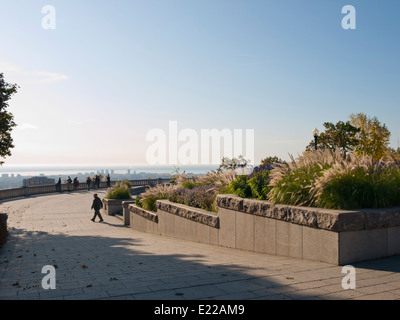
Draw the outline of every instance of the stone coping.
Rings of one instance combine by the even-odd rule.
[[[219,219],[217,215],[211,212],[201,209],[188,206],[181,204],[171,202],[167,200],[157,200],[156,205],[157,203],[157,209],[171,214],[179,216],[186,219],[194,221],[213,228],[219,229]]]
[[[135,201],[131,198],[132,199],[111,199],[103,198],[102,201],[106,203],[113,204],[122,204],[122,202],[127,201]]]
[[[129,211],[142,217],[148,220],[153,222],[158,223],[158,215],[155,213],[144,209],[139,207],[134,204],[129,204]]]
[[[333,210],[320,208],[292,206],[286,205],[273,204],[265,200],[261,200],[242,198],[232,195],[217,195],[217,202],[218,207],[255,215],[261,216],[305,226],[337,232],[357,231],[400,226],[400,207],[384,209],[367,209],[350,211],[344,210]]]

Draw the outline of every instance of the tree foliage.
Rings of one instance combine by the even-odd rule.
[[[0,157],[4,158],[11,155],[11,149],[14,148],[13,141],[11,134],[12,130],[16,125],[13,114],[8,111],[7,109],[9,106],[8,102],[15,93],[17,93],[18,85],[14,84],[7,83],[4,79],[3,73],[0,73]],[[3,161],[0,161],[0,165],[4,163]]]
[[[381,124],[377,117],[369,117],[363,113],[359,113],[350,115],[350,120],[352,125],[360,129],[360,130],[357,134],[358,143],[355,148],[355,151],[357,155],[365,154],[370,155],[377,161],[384,157],[390,150],[389,143],[391,134],[387,128],[385,124]]]
[[[240,156],[232,158],[232,159],[225,157],[223,158],[221,163],[219,167],[216,171],[217,172],[221,172],[234,170],[241,167],[246,167],[251,162],[247,159],[243,157],[245,156],[240,155]]]
[[[270,165],[270,166],[278,164],[283,164],[287,162],[283,160],[276,156],[270,156],[261,160],[261,166],[266,166]]]
[[[328,122],[324,122],[325,132],[321,133],[317,140],[317,148],[322,150],[327,149],[333,150],[339,149],[344,157],[350,152],[354,150],[359,143],[358,136],[360,129],[354,126],[348,121],[346,122],[340,121],[335,124]],[[313,151],[315,148],[315,142],[313,139],[306,148],[307,151]]]

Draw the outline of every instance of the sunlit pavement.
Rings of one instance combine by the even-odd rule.
[[[400,256],[355,264],[355,289],[345,289],[350,282],[341,267],[310,261],[255,253],[208,245],[137,232],[126,226],[116,217],[103,215],[104,223],[92,222],[93,212],[90,208],[94,191],[47,195],[3,202],[0,207],[0,212],[8,214],[9,239],[0,251],[0,299],[46,300],[51,299],[85,299],[190,300],[205,299],[228,300],[265,299],[274,300],[309,299],[400,299]],[[55,289],[49,288],[51,273],[41,271],[46,265],[54,268]],[[98,194],[104,197],[104,190]]]

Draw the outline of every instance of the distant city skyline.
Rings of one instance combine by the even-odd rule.
[[[3,0],[0,15],[0,27],[2,31],[2,48],[0,52],[0,70],[6,81],[20,85],[18,93],[11,99],[9,108],[18,124],[12,134],[15,146],[10,157],[5,158],[4,169],[16,166],[84,166],[144,166],[149,164],[145,156],[152,143],[146,140],[147,134],[154,129],[168,132],[169,121],[177,121],[179,130],[189,129],[198,133],[203,129],[254,130],[254,164],[271,155],[286,160],[303,152],[312,138],[312,129],[323,131],[323,122],[347,121],[350,114],[362,112],[386,124],[391,133],[391,147],[398,148],[400,136],[400,92],[398,88],[400,80],[399,1],[323,0],[199,0],[195,1],[173,0],[121,0],[117,2],[67,1],[54,0],[49,3],[24,0],[19,1]],[[344,14],[341,9],[350,4],[356,9],[356,29],[344,29],[343,24]],[[52,17],[46,8],[49,4],[55,10]]]

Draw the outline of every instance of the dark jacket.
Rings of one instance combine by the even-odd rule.
[[[103,209],[103,204],[100,198],[96,197],[95,199],[94,197],[93,203],[91,209],[93,209],[97,211],[101,209],[102,207]]]

